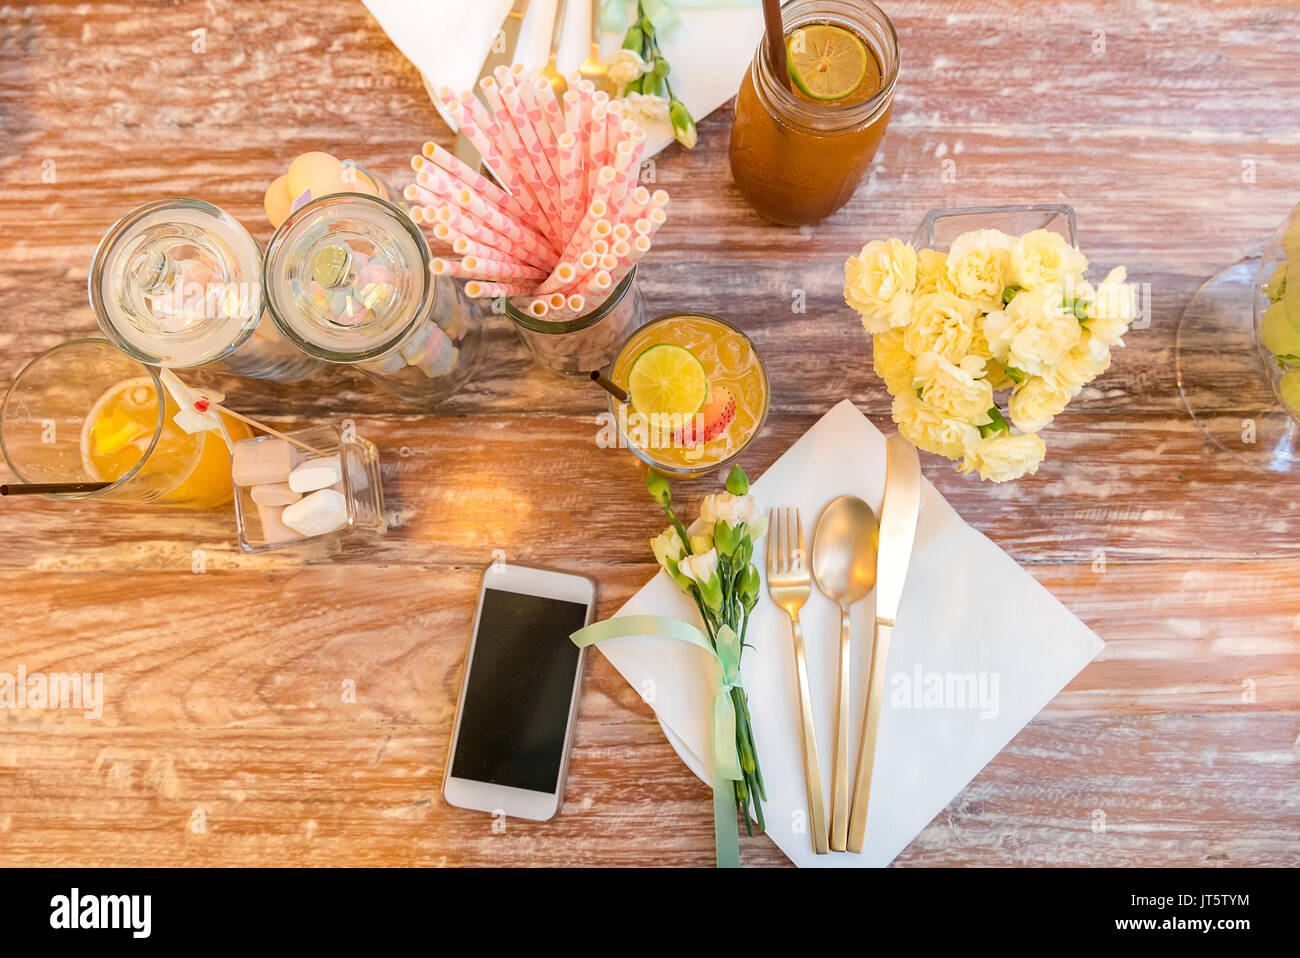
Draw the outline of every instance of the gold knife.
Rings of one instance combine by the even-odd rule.
[[[879,545],[877,563],[875,633],[869,667],[868,696],[849,826],[847,851],[861,852],[864,844],[885,675],[893,627],[903,592],[919,514],[922,481],[917,450],[898,433],[887,440],[887,474],[879,528]]]
[[[488,54],[475,80],[474,95],[481,95],[478,86],[478,81],[492,74],[496,67],[502,65],[509,67],[512,63],[521,26],[529,4],[529,0],[515,0],[512,8],[507,14],[498,30],[494,33]],[[481,164],[481,158],[467,137],[461,132],[457,137],[454,149],[455,156],[476,170]]]

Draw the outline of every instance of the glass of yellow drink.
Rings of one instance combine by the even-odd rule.
[[[61,344],[37,356],[15,378],[0,407],[0,446],[9,469],[24,483],[109,483],[92,492],[61,494],[52,497],[192,508],[215,508],[232,499],[229,449],[221,436],[212,431],[188,434],[172,421],[180,408],[162,386],[157,371],[124,355],[106,339],[80,339]],[[252,435],[243,423],[223,415],[224,424],[234,442]]]
[[[769,386],[764,364],[746,335],[726,320],[705,314],[680,313],[658,317],[634,333],[623,346],[610,371],[610,379],[630,396],[628,404],[610,398],[610,411],[618,423],[620,437],[639,458],[668,473],[685,476],[703,475],[733,462],[761,430],[769,408]]]

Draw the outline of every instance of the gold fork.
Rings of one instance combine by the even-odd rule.
[[[787,613],[791,622],[802,723],[804,768],[814,851],[818,854],[828,853],[829,847],[825,808],[816,742],[804,642],[798,614],[810,595],[811,580],[801,520],[797,509],[771,509],[768,534],[767,573],[768,592],[773,602]]]

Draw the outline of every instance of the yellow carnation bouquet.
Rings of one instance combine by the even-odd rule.
[[[871,241],[846,262],[844,296],[873,338],[873,367],[893,397],[892,416],[902,435],[919,448],[958,461],[961,472],[977,472],[982,479],[1000,482],[1035,473],[1047,450],[1039,433],[1085,385],[1109,368],[1111,347],[1118,346],[1136,314],[1136,289],[1126,282],[1125,268],[1117,267],[1095,288],[1084,279],[1088,259],[1058,233],[1040,229],[1015,237],[994,229],[977,229],[958,236],[947,251],[917,249],[898,239]],[[1008,390],[1005,416],[996,396]]]

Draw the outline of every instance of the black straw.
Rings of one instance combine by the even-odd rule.
[[[39,495],[87,493],[102,490],[112,484],[108,482],[66,482],[57,483],[0,484],[0,496],[21,495]]]
[[[591,371],[590,378],[604,389],[620,403],[627,403],[629,400],[629,394],[604,375],[599,371]]]

